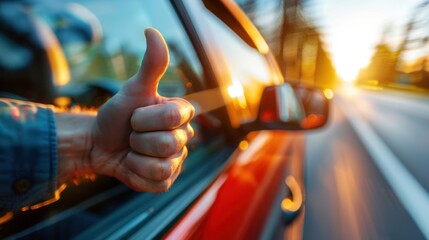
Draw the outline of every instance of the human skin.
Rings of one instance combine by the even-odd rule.
[[[121,90],[100,108],[98,112],[82,112],[78,113],[62,112],[56,112],[58,151],[58,183],[60,184],[78,176],[91,173],[113,176],[136,191],[161,192],[168,190],[180,173],[182,164],[188,153],[186,145],[189,139],[193,137],[194,132],[189,123],[194,114],[194,108],[189,102],[180,98],[168,98],[160,96],[157,92],[158,82],[166,71],[169,60],[169,53],[165,42],[161,34],[156,29],[148,28],[145,32],[147,44],[147,49],[139,71],[125,83]]]

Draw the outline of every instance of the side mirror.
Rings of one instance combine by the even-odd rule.
[[[263,92],[261,99],[257,118],[254,122],[248,123],[243,126],[244,130],[248,131],[269,129],[288,130],[297,130],[314,129],[319,128],[325,125],[328,119],[329,111],[329,101],[333,93],[327,95],[323,90],[316,88],[312,88],[300,85],[293,86],[286,83],[279,85],[266,87]]]

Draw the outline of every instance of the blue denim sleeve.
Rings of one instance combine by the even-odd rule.
[[[50,107],[17,100],[5,99],[0,98],[0,209],[9,210],[16,210],[25,206],[29,206],[53,198],[56,188],[57,165],[56,132],[54,112]]]

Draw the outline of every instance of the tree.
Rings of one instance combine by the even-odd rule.
[[[286,80],[327,87],[332,87],[335,85],[337,78],[335,70],[328,52],[324,48],[317,28],[307,20],[304,9],[306,4],[311,0],[243,0],[238,2],[266,39],[268,44],[276,56],[283,74]]]

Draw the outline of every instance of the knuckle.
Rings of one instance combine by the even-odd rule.
[[[155,171],[154,177],[155,179],[153,180],[161,181],[166,180],[171,177],[171,176],[173,172],[172,167],[169,161],[159,161],[157,168]]]
[[[167,111],[165,111],[165,117],[166,125],[169,127],[176,128],[174,127],[180,126],[181,122],[181,117],[182,119],[181,113],[179,109],[176,105],[172,103],[168,103]]]
[[[190,113],[190,119],[192,119],[194,117],[195,113],[195,108],[192,104],[187,101],[188,105],[189,105]]]
[[[169,156],[176,152],[178,141],[174,135],[173,133],[168,133],[161,135],[159,141],[157,152],[159,156]]]

